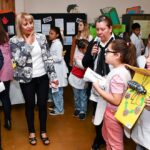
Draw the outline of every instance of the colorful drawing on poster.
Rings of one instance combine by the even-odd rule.
[[[143,110],[145,106],[145,99],[150,97],[150,71],[149,71],[145,69],[137,68],[138,67],[127,66],[131,69],[135,71],[135,74],[131,82],[130,80],[128,84],[129,86],[129,87],[124,96],[121,103],[118,108],[117,112],[115,114],[115,118],[119,121],[125,126],[130,129],[133,127],[136,121]]]

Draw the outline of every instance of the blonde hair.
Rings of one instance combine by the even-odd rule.
[[[87,22],[83,20],[79,21],[82,22],[84,26],[84,30],[82,31],[83,35],[84,35],[84,39],[88,39],[90,33],[89,32],[89,27],[87,23],[85,23]],[[77,37],[77,39],[80,39],[81,33],[81,32],[78,32]]]
[[[15,25],[16,31],[16,36],[19,38],[23,37],[22,32],[21,25],[23,20],[34,22],[34,20],[33,16],[28,13],[22,12],[18,14],[17,13],[16,20],[16,27]]]

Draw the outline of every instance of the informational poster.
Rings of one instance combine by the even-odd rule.
[[[134,20],[133,23],[139,23],[141,27],[141,38],[143,39],[147,39],[150,32],[150,20]]]
[[[49,35],[49,33],[51,26],[50,24],[42,24],[42,33],[46,35]]]
[[[8,34],[10,35],[14,35],[15,34],[14,25],[8,25],[7,30],[8,28]]]
[[[34,25],[36,33],[37,32],[41,32],[41,20],[39,19],[35,20],[34,21]]]
[[[145,69],[137,68],[138,67],[127,66],[131,69],[135,71],[135,74],[132,80],[128,83],[129,87],[124,96],[121,103],[118,108],[117,112],[115,114],[115,118],[119,121],[125,126],[130,129],[133,127],[138,118],[142,112],[145,106],[145,99],[150,97],[150,71],[149,71]]]
[[[55,19],[55,26],[60,28],[60,30],[64,30],[64,19]]]
[[[72,45],[72,36],[64,36],[64,45]]]
[[[75,22],[67,22],[66,32],[67,30],[66,34],[69,35],[74,35],[75,33]]]

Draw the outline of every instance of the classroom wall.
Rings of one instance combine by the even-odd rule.
[[[117,10],[120,20],[121,20],[121,16],[126,13],[126,8],[136,6],[141,6],[144,11],[144,13],[150,14],[150,10],[149,8],[150,4],[150,0],[91,0],[49,0],[15,0],[16,13],[17,12],[21,12],[23,11],[31,13],[67,13],[67,6],[70,4],[76,4],[79,6],[78,8],[81,13],[86,13],[88,17],[88,21],[89,23],[93,23],[95,18],[99,16],[101,14],[100,11],[101,8],[110,7],[115,7]]]

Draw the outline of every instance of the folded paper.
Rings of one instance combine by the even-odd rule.
[[[89,68],[88,67],[84,75],[84,78],[82,78],[86,81],[91,82],[95,83],[93,82],[99,81],[99,84],[102,89],[105,89],[106,83],[106,79],[92,70]]]

